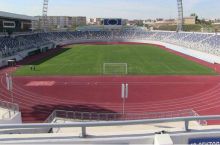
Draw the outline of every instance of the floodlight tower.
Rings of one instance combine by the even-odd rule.
[[[178,19],[177,28],[177,32],[179,32],[183,30],[183,20],[184,22],[183,17],[183,5],[182,0],[177,0],[178,10]]]
[[[44,0],[43,4],[42,17],[42,26],[45,32],[46,30],[47,32],[48,26],[48,21],[47,17],[48,9],[49,0]]]

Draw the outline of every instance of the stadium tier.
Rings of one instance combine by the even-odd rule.
[[[210,34],[204,33],[175,32],[149,31],[140,30],[142,31],[131,30],[111,31],[86,31],[80,32],[82,31],[70,32],[59,32],[37,33],[30,33],[22,35],[16,35],[12,37],[6,36],[0,36],[0,58],[11,56],[21,51],[40,47],[49,44],[55,45],[64,44],[68,42],[87,41],[93,40],[100,41],[119,41],[142,40],[150,40],[164,42],[173,44],[201,51],[219,56],[220,54],[219,49],[220,51],[220,35],[211,33]]]

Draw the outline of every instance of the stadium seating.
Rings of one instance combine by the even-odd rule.
[[[94,31],[85,31],[63,32],[52,32],[44,33],[40,32],[36,33],[16,34],[10,37],[4,35],[0,35],[0,56],[1,58],[14,55],[15,53],[33,48],[37,48],[49,44],[59,44],[60,42],[67,41],[91,40],[95,40],[99,41],[104,40],[114,41],[139,40],[148,40],[159,41],[173,44],[197,50],[202,51],[216,55],[220,55],[220,35],[212,33],[207,34],[207,33],[182,32],[176,33],[178,32],[164,31],[147,31],[140,29],[124,29],[119,31],[115,30],[111,31],[110,30]]]

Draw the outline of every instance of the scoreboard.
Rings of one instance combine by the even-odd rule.
[[[122,19],[116,18],[115,19],[111,18],[105,18],[107,19],[103,19],[103,24],[105,29],[111,29],[112,30],[116,29],[120,29],[124,26],[123,25]]]
[[[105,26],[122,26],[122,19],[104,19],[103,22]]]

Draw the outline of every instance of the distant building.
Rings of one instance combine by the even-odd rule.
[[[102,25],[103,19],[104,18],[95,18],[95,24],[98,25]]]
[[[66,28],[69,29],[74,28],[78,26],[83,26],[87,25],[87,22],[86,17],[78,16],[78,17],[62,16],[49,16],[47,17],[49,29],[62,29]],[[37,16],[36,18],[40,19],[38,20],[40,21],[35,22],[34,27],[37,29],[42,29],[42,16]]]
[[[216,19],[211,21],[213,22],[212,23],[215,25],[220,25],[220,19]]]
[[[88,24],[91,25],[102,25],[103,18],[89,18],[88,20]]]
[[[144,20],[143,23],[146,25],[153,25],[155,21],[150,19],[146,19],[148,20]]]
[[[88,24],[91,25],[95,25],[95,19],[93,18],[89,18],[88,20]]]
[[[157,22],[162,21],[164,21],[164,19],[162,18],[157,18],[156,20]]]
[[[184,24],[187,25],[191,25],[196,24],[196,17],[195,16],[191,16],[189,17],[185,17],[184,20]]]
[[[144,20],[129,20],[127,23],[128,26],[143,26],[144,24]]]
[[[72,25],[75,26],[73,25],[78,26],[83,26],[87,25],[87,21],[86,17],[80,16],[76,17],[72,17]]]
[[[122,25],[124,26],[128,24],[129,20],[127,19],[122,19]]]
[[[156,21],[155,24],[168,25],[175,25],[177,23],[175,19],[165,19],[167,20]]]

